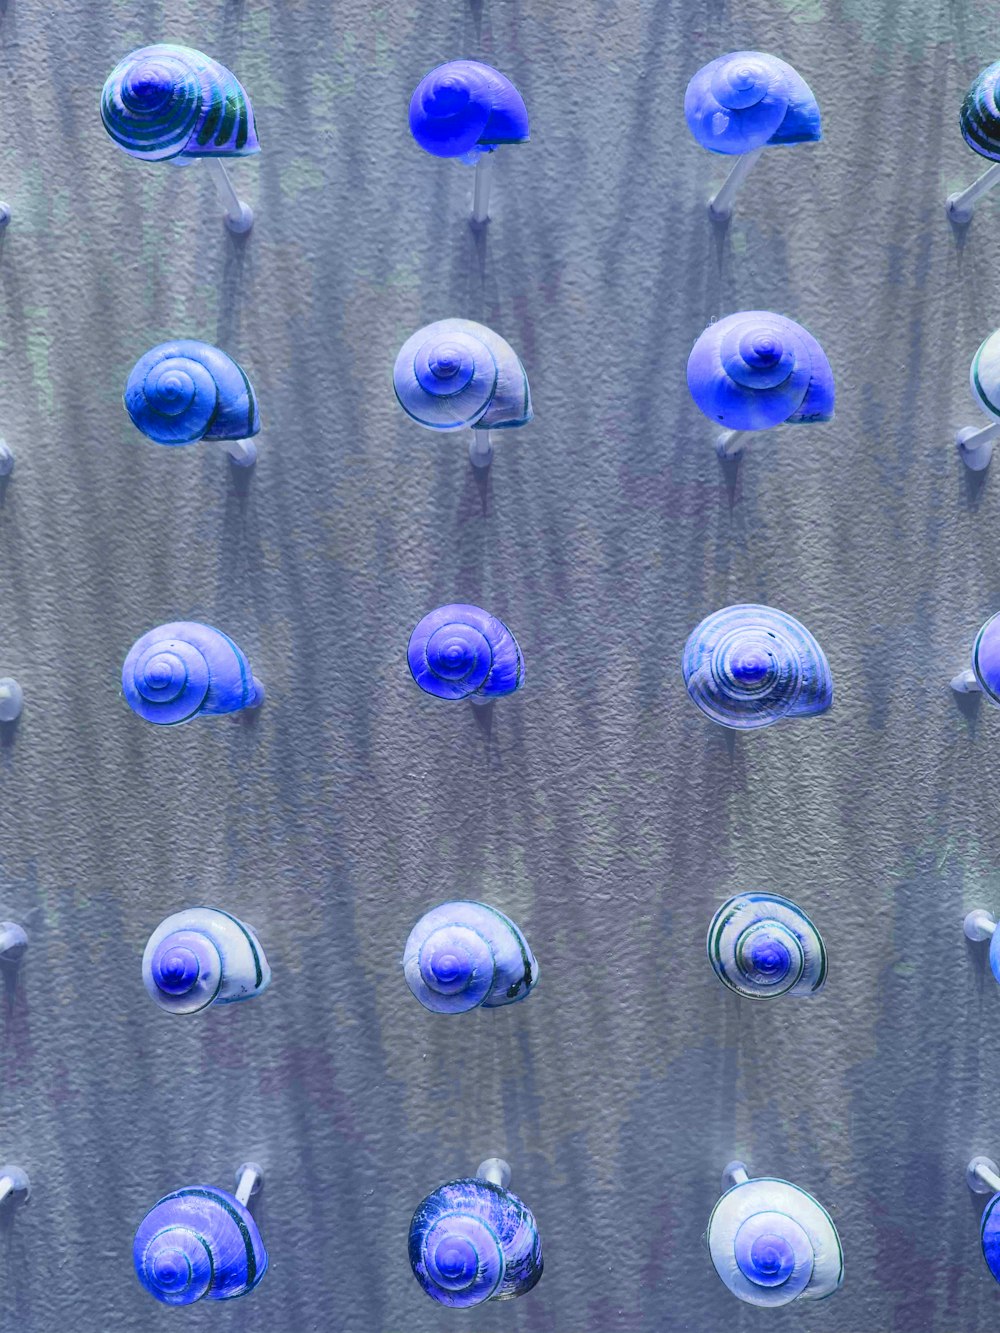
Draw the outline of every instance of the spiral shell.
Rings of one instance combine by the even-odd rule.
[[[1000,329],[984,340],[973,357],[970,370],[970,384],[974,397],[984,412],[995,420],[1000,420]]]
[[[464,1012],[480,1006],[490,1008],[523,1000],[538,981],[538,965],[521,931],[506,915],[480,902],[461,900],[444,903],[425,914],[416,924],[408,937],[403,956],[404,975],[411,991],[428,1010],[444,1013]]]
[[[995,1280],[1000,1283],[1000,1208],[1000,1193],[994,1193],[988,1202],[982,1215],[980,1235],[983,1257]]]
[[[214,346],[194,340],[181,340],[158,345],[142,356],[130,372],[124,395],[124,405],[135,426],[156,443],[172,446],[189,444],[202,440],[241,440],[259,433],[260,425],[257,399],[249,379],[242,367],[224,352]]]
[[[522,426],[534,417],[526,373],[517,355],[505,340],[485,326],[469,320],[450,318],[423,327],[406,340],[397,357],[393,372],[393,385],[398,401],[408,415],[419,424],[434,430],[457,430],[464,427],[492,430]]]
[[[822,713],[832,705],[833,684],[828,662],[817,641],[797,620],[774,608],[742,603],[710,614],[693,630],[685,645],[682,668],[688,693],[701,710],[714,721],[733,729],[749,729],[767,726],[779,720]]]
[[[152,629],[135,642],[124,662],[122,675],[123,693],[131,709],[146,720],[161,725],[178,725],[202,714],[226,714],[258,706],[264,699],[263,687],[253,675],[248,660],[238,646],[221,631],[197,622],[172,622]]]
[[[821,936],[805,913],[794,903],[780,896],[760,893],[746,893],[731,898],[718,909],[709,928],[707,943],[708,956],[716,973],[727,987],[748,999],[766,999],[785,994],[814,995],[825,983],[827,972],[827,955]]]
[[[408,644],[407,657],[409,668],[414,680],[422,690],[443,699],[456,700],[475,695],[488,699],[510,694],[523,686],[525,678],[524,661],[517,641],[505,624],[480,608],[463,604],[451,604],[429,612],[414,628]]]
[[[789,1182],[761,1176],[731,1187],[716,1203],[709,1222],[708,1239],[712,1259],[719,1276],[732,1293],[748,1304],[779,1307],[796,1299],[818,1299],[832,1294],[843,1282],[843,1256],[839,1236],[830,1216],[812,1196]]]
[[[188,1305],[204,1297],[225,1300],[249,1293],[260,1281],[267,1270],[268,1256],[253,1216],[231,1193],[213,1187],[190,1186],[167,1195],[154,1206],[139,1225],[133,1241],[133,1261],[137,1277],[146,1290],[161,1302],[172,1305]]]
[[[977,634],[972,655],[972,667],[977,680],[989,703],[1000,706],[1000,612],[986,621]]]
[[[694,344],[687,366],[687,383],[696,405],[709,418],[733,430],[754,431],[767,429],[782,423],[795,424],[825,421],[833,417],[835,395],[832,369],[820,345],[806,329],[788,318],[766,311],[744,311],[725,317],[710,325]]]
[[[686,90],[684,109],[688,127],[699,144],[712,152],[729,155],[740,155],[762,147],[816,141],[821,138],[820,110],[812,91],[792,66],[772,55],[751,50],[722,55],[700,69],[692,78]]]
[[[261,993],[270,984],[271,972],[259,940],[251,927],[226,912],[210,908],[193,908],[171,915],[160,924],[148,940],[142,960],[142,975],[147,992],[163,1008],[174,1013],[189,1014],[205,1009],[214,1003],[224,1004],[247,999]]]
[[[251,104],[246,92],[230,70],[199,51],[184,46],[160,44],[133,51],[118,63],[104,84],[101,101],[101,116],[108,134],[127,154],[147,160],[188,160],[206,156],[246,156],[260,151]]]
[[[980,72],[969,89],[960,111],[960,124],[963,137],[967,143],[977,154],[992,160],[1000,160],[1000,102],[998,98],[998,86],[1000,82],[1000,62],[996,62]]]
[[[540,1280],[543,1265],[540,1240],[534,1217],[521,1200],[508,1190],[479,1178],[465,1178],[440,1186],[420,1203],[411,1221],[408,1246],[412,1271],[427,1294],[443,1305],[466,1308],[491,1299],[506,1300],[525,1294]]]
[[[496,69],[479,62],[460,60],[437,66],[423,78],[413,93],[409,108],[409,125],[414,138],[421,148],[436,157],[451,158],[474,156],[502,144],[526,142],[529,138],[528,116],[524,102],[514,85]]]

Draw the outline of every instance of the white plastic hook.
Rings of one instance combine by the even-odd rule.
[[[750,432],[739,430],[725,429],[716,437],[716,450],[720,459],[735,459],[741,457],[745,449],[746,439]]]
[[[484,469],[490,466],[494,452],[492,438],[493,432],[489,430],[478,430],[474,429],[470,431],[469,456],[472,466],[478,469]]]
[[[9,723],[15,721],[21,714],[23,707],[23,692],[17,681],[12,678],[5,677],[0,679],[0,723]]]
[[[0,1167],[0,1204],[13,1197],[27,1198],[30,1192],[30,1179],[22,1167],[11,1164],[5,1164]]]
[[[994,422],[981,427],[966,427],[956,433],[955,443],[962,461],[973,471],[983,471],[990,463],[993,450],[993,441],[1000,433],[1000,422]]]
[[[740,156],[735,163],[725,181],[708,205],[710,215],[714,221],[727,221],[731,216],[735,198],[743,183],[764,150],[763,146]]]
[[[948,216],[952,221],[960,225],[967,224],[972,219],[976,203],[988,191],[1000,182],[1000,163],[995,163],[980,177],[963,191],[951,194],[946,201],[946,208]]]
[[[970,941],[978,942],[990,939],[997,928],[997,923],[993,916],[984,909],[975,909],[966,915],[963,924],[963,929],[966,936]]]
[[[28,935],[21,926],[13,922],[0,922],[0,961],[7,962],[16,962],[21,958],[27,948],[28,942]]]
[[[205,160],[215,186],[218,197],[223,209],[225,224],[232,234],[244,234],[250,231],[253,225],[253,212],[249,205],[240,199],[222,161],[214,157],[206,157]]]
[[[0,477],[5,477],[10,475],[14,468],[16,458],[4,439],[0,438]],[[0,204],[0,209],[4,206]]]
[[[734,1160],[726,1164],[722,1174],[722,1191],[725,1192],[733,1187],[747,1182],[749,1178],[746,1164],[739,1160]]]
[[[976,1156],[971,1159],[966,1169],[966,1178],[968,1186],[973,1192],[981,1194],[991,1194],[1000,1192],[1000,1168],[994,1160],[984,1156]]]
[[[264,1179],[262,1167],[253,1162],[248,1162],[240,1165],[236,1173],[236,1183],[235,1196],[238,1202],[245,1206],[248,1206],[250,1198],[258,1194],[263,1187]]]
[[[474,224],[481,226],[486,224],[489,220],[489,207],[492,177],[492,169],[493,151],[486,151],[479,154],[475,168],[475,178],[472,220]]]
[[[476,1178],[482,1179],[501,1188],[507,1188],[511,1178],[511,1167],[505,1160],[498,1157],[492,1157],[481,1162],[475,1173]]]

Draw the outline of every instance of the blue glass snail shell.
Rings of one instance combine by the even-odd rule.
[[[707,943],[708,956],[717,975],[729,989],[749,999],[766,999],[785,994],[811,995],[819,991],[827,978],[827,957],[821,936],[805,913],[790,900],[773,894],[745,893],[731,898],[718,909],[709,928]]]
[[[426,1293],[441,1304],[454,1307],[470,1307],[491,1299],[508,1300],[530,1291],[541,1278],[543,1266],[541,1244],[534,1216],[521,1200],[509,1190],[479,1178],[465,1178],[440,1186],[420,1203],[411,1221],[408,1241],[409,1259],[414,1275]]]
[[[127,154],[147,160],[173,159],[180,162],[206,156],[244,156],[260,152],[252,107],[244,88],[228,69],[196,49],[170,44],[159,44],[135,50],[121,60],[105,81],[101,99],[101,116],[108,134]]]
[[[264,697],[264,688],[252,673],[249,662],[237,645],[221,631],[197,622],[171,622],[148,631],[132,647],[123,664],[122,679],[124,697],[134,712],[148,721],[161,725],[178,725],[201,715],[225,714],[259,706]]]
[[[160,923],[147,942],[142,961],[142,974],[147,993],[163,1008],[170,1012],[187,1014],[200,1011],[215,1003],[224,1004],[244,1000],[260,994],[270,983],[271,972],[259,940],[251,927],[230,914],[215,908],[192,908],[173,914]]]
[[[832,369],[819,343],[804,327],[785,317],[766,311],[747,311],[732,314],[711,324],[697,340],[688,359],[687,380],[692,397],[701,411],[710,419],[736,431],[765,430],[782,423],[795,424],[825,421],[833,417],[835,393]]]
[[[446,1013],[464,1012],[480,1006],[490,1009],[523,1000],[538,982],[538,965],[521,931],[506,915],[480,902],[462,900],[443,903],[425,914],[413,928],[406,943],[403,959],[404,975],[412,993],[430,1011]]]
[[[977,634],[972,655],[972,667],[977,680],[988,702],[1000,706],[1000,613],[986,621]]]
[[[508,78],[490,66],[475,61],[459,60],[443,64],[430,71],[419,83],[412,96],[409,108],[409,123],[414,139],[427,153],[444,158],[474,157],[499,145],[526,142],[529,138],[528,114],[523,99]]]
[[[441,699],[456,700],[476,695],[484,700],[511,694],[523,686],[525,679],[524,659],[516,639],[505,624],[480,608],[465,604],[449,604],[426,614],[414,628],[407,649],[408,665],[414,680],[422,690]]]
[[[207,1186],[193,1186],[180,1189],[160,1199],[139,1225],[133,1241],[133,1263],[137,1277],[145,1289],[158,1300],[169,1305],[188,1305],[202,1298],[225,1300],[245,1295],[257,1286],[267,1270],[268,1256],[255,1221],[246,1207],[227,1191]]]
[[[260,422],[256,396],[246,372],[228,354],[209,344],[193,340],[180,340],[156,345],[139,359],[129,376],[124,395],[124,405],[135,426],[156,443],[172,446],[186,445],[202,440],[248,439],[260,431]]]
[[[777,57],[762,52],[742,51],[721,56],[701,68],[692,78],[685,93],[684,114],[691,133],[701,146],[719,154],[740,155],[761,147],[816,141],[822,137],[820,111],[812,91],[793,67]]]
[[[973,357],[970,369],[970,383],[973,394],[983,411],[995,420],[1000,419],[1000,330],[996,330],[984,340]]]
[[[748,1180],[727,1190],[718,1201],[709,1221],[708,1238],[712,1260],[719,1276],[732,1293],[746,1303],[761,1306],[781,1306],[797,1299],[820,1299],[833,1293],[842,1284],[844,1268],[842,1246],[830,1215],[810,1194],[787,1181],[763,1177]]]
[[[997,1208],[1000,1203],[1000,1192],[990,1198],[982,1215],[980,1236],[983,1255],[992,1275],[996,1281],[1000,1283],[1000,1213]],[[992,945],[991,947],[991,965],[992,963]]]
[[[960,122],[962,134],[966,142],[977,154],[992,160],[1000,160],[1000,106],[998,102],[998,85],[1000,81],[1000,62],[996,62],[980,72],[969,89],[960,111]]]
[[[710,719],[732,729],[750,729],[770,725],[780,720],[822,713],[832,706],[833,683],[827,659],[814,637],[796,620],[775,608],[741,603],[710,614],[693,630],[686,643],[681,667],[690,697]]]
[[[393,372],[393,384],[397,399],[409,417],[427,428],[439,430],[514,428],[528,423],[533,416],[528,380],[523,365],[507,341],[485,326],[469,320],[450,318],[422,327],[407,339],[397,356]]]

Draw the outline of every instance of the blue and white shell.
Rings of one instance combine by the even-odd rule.
[[[106,80],[101,99],[101,117],[109,136],[128,154],[146,160],[172,159],[181,162],[207,156],[246,156],[260,151],[251,103],[242,85],[228,69],[196,49],[170,44],[159,44],[135,50],[121,60]]]
[[[256,435],[261,430],[257,399],[248,376],[238,363],[218,348],[196,340],[181,340],[160,344],[143,355],[130,373],[124,395],[124,405],[135,426],[156,443],[171,446],[187,445],[203,440],[242,440]]]
[[[960,123],[962,134],[966,142],[977,154],[992,160],[1000,160],[1000,103],[997,98],[1000,85],[1000,62],[996,62],[980,72],[970,88],[960,110]]]
[[[471,159],[504,144],[523,143],[529,139],[528,115],[523,99],[509,79],[495,69],[479,62],[460,60],[445,63],[430,71],[419,83],[412,96],[409,109],[410,130],[419,146],[435,157]]]
[[[832,706],[833,683],[828,662],[816,639],[796,620],[777,609],[753,604],[739,604],[712,613],[693,630],[686,643],[681,667],[689,695],[708,718],[732,729],[752,729],[770,725],[780,720],[823,713]]]
[[[714,970],[723,983],[738,994],[750,999],[767,999],[786,994],[811,995],[819,991],[825,982],[827,973],[827,955],[821,936],[805,913],[791,901],[774,894],[744,893],[729,899],[716,912],[708,932],[707,951]]]
[[[442,1013],[461,1013],[477,1007],[493,1008],[523,1000],[537,983],[539,967],[522,933],[504,913],[476,901],[461,900],[443,903],[420,918],[407,939],[403,959],[404,976],[412,992],[426,1009]]]
[[[977,681],[989,703],[1000,706],[1000,614],[996,614],[986,621],[977,634],[972,655],[972,667]]]
[[[479,1178],[465,1178],[441,1186],[420,1203],[410,1224],[408,1248],[412,1271],[425,1292],[439,1303],[453,1307],[470,1307],[491,1299],[508,1300],[530,1291],[541,1278],[543,1266],[541,1244],[535,1219],[523,1202],[508,1190]]]
[[[264,688],[252,673],[249,662],[237,645],[220,630],[197,622],[171,622],[148,631],[132,647],[123,664],[122,679],[124,697],[133,711],[146,720],[159,725],[179,725],[202,715],[227,714],[259,706],[264,697]]]
[[[1000,1192],[992,1195],[982,1215],[980,1234],[983,1257],[994,1279],[1000,1283],[1000,1206]],[[991,945],[991,965],[993,951]]]
[[[469,320],[450,318],[425,326],[409,337],[400,350],[393,369],[393,384],[397,399],[407,415],[423,427],[445,431],[466,428],[492,430],[522,426],[532,419],[533,413],[526,371],[515,352],[504,339],[482,324]]]
[[[169,1012],[184,1014],[199,1012],[216,1003],[223,1004],[244,1000],[260,994],[270,983],[271,972],[257,935],[250,926],[224,911],[211,908],[193,908],[176,913],[165,919],[149,937],[142,960],[142,976],[148,995]]]
[[[137,1277],[145,1289],[158,1300],[168,1305],[189,1305],[202,1298],[225,1300],[245,1295],[257,1286],[267,1270],[268,1256],[255,1221],[246,1207],[227,1191],[207,1186],[190,1186],[163,1197],[149,1212],[136,1230],[133,1245],[133,1263]]]
[[[819,1299],[834,1293],[843,1281],[844,1265],[840,1238],[828,1213],[811,1195],[789,1182],[764,1177],[748,1180],[727,1190],[719,1199],[709,1220],[708,1239],[713,1265],[727,1288],[742,1301],[759,1306],[781,1306],[797,1299]]]
[[[816,141],[822,137],[820,111],[812,91],[791,65],[773,55],[752,51],[740,51],[721,56],[701,68],[692,78],[685,93],[684,113],[690,131],[700,146],[719,154],[740,155],[762,147]]]
[[[513,693],[525,684],[524,660],[518,643],[506,625],[480,608],[465,604],[449,604],[427,614],[414,628],[407,648],[407,661],[413,679],[422,690],[439,698],[450,700],[464,699],[474,695],[487,700]]]
[[[785,317],[768,311],[744,311],[724,317],[709,326],[699,337],[690,354],[687,367],[688,386],[695,403],[709,419],[735,431],[762,431],[782,423],[795,424],[829,421],[834,415],[835,390],[831,366],[818,342],[804,327]]]
[[[973,358],[970,369],[970,384],[974,397],[984,412],[994,420],[1000,420],[1000,329],[990,335],[979,347]]]

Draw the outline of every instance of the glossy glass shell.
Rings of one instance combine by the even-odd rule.
[[[687,381],[693,400],[705,416],[729,429],[744,431],[766,430],[780,424],[805,424],[830,420],[834,416],[835,390],[831,366],[817,340],[804,327],[785,317],[768,311],[745,311],[730,315],[710,325],[699,337],[690,354],[687,367]]]
[[[507,916],[491,907],[475,901],[461,900],[443,903],[425,914],[415,925],[405,945],[403,960],[404,975],[412,993],[427,1009],[442,1013],[460,1013],[478,1007],[493,1008],[523,1000],[538,981],[538,965],[521,931]]]
[[[125,700],[137,715],[158,725],[179,725],[202,715],[227,714],[257,705],[263,689],[255,679],[245,655],[227,635],[212,627],[196,622],[171,622],[146,632],[132,647],[123,664],[122,683]]]
[[[792,66],[775,56],[757,51],[740,51],[721,56],[701,68],[690,81],[685,95],[684,112],[689,129],[700,146],[717,153],[737,156],[761,147],[816,141],[821,138],[820,110],[812,91]]]
[[[212,345],[192,340],[179,340],[158,345],[143,355],[130,373],[123,399],[127,412],[137,428],[158,444],[175,446],[191,444],[204,439],[217,440],[250,438],[261,430],[256,396],[246,372],[228,355]]]
[[[828,1213],[812,1196],[787,1181],[767,1177],[751,1179],[726,1191],[718,1201],[709,1219],[708,1234],[710,1253],[718,1275],[733,1294],[746,1303],[761,1306],[781,1306],[797,1299],[820,1299],[833,1293],[843,1283],[843,1254],[838,1233]]]
[[[978,682],[988,702],[994,705],[1000,706],[1000,613],[986,621],[977,634],[972,653],[972,668]]]
[[[450,318],[425,326],[409,337],[398,353],[393,372],[393,386],[397,399],[408,416],[421,425],[441,432],[465,428],[494,430],[522,426],[534,417],[525,369],[509,344],[487,327],[470,320]]]
[[[518,643],[506,625],[480,608],[464,604],[450,604],[429,613],[414,628],[408,644],[407,659],[412,677],[422,690],[439,698],[450,700],[464,699],[474,694],[488,700],[510,694],[523,686],[525,678],[524,661]]]
[[[996,62],[980,72],[968,91],[960,111],[961,132],[966,142],[977,154],[992,160],[1000,160],[1000,107],[998,103],[998,83],[1000,79],[1000,62]]]
[[[160,923],[147,942],[142,961],[143,982],[150,997],[169,1012],[188,1014],[198,1012],[215,1003],[226,1004],[250,998],[261,993],[271,981],[271,972],[257,936],[251,927],[230,914],[214,908],[193,908],[173,914]]]
[[[101,114],[105,129],[118,146],[130,155],[147,160],[190,160],[205,156],[246,156],[260,151],[251,103],[243,87],[230,70],[196,49],[170,44],[158,44],[135,50],[121,60],[106,80],[101,99]]]
[[[973,358],[970,369],[970,383],[973,395],[984,412],[995,420],[1000,420],[1000,329],[993,333],[981,344]]]
[[[417,86],[412,96],[409,109],[409,123],[414,139],[427,153],[444,158],[470,158],[503,144],[526,142],[529,137],[528,115],[523,99],[509,79],[492,67],[475,61],[459,60],[445,63],[430,71]]]
[[[533,1214],[514,1193],[478,1178],[464,1178],[441,1186],[420,1203],[411,1221],[408,1246],[411,1269],[426,1293],[441,1304],[454,1307],[470,1307],[488,1300],[509,1300],[529,1292],[541,1278],[543,1266],[541,1244]]]
[[[827,955],[821,936],[805,913],[790,900],[773,894],[745,893],[731,898],[718,909],[709,928],[707,943],[708,957],[718,977],[730,989],[748,999],[767,999],[787,994],[810,995],[820,990],[827,976]]]
[[[813,636],[797,620],[774,608],[753,604],[739,604],[710,614],[692,631],[685,646],[682,663],[683,675],[690,697],[709,718],[731,729],[755,729],[789,718],[819,714],[830,708],[833,698],[833,683],[827,659]]]
[[[163,1197],[140,1223],[133,1241],[133,1263],[137,1277],[145,1289],[158,1300],[168,1305],[189,1305],[202,1298],[221,1300],[236,1298],[252,1291],[266,1273],[268,1257],[255,1221],[247,1209],[229,1192],[207,1186],[190,1186]]]

